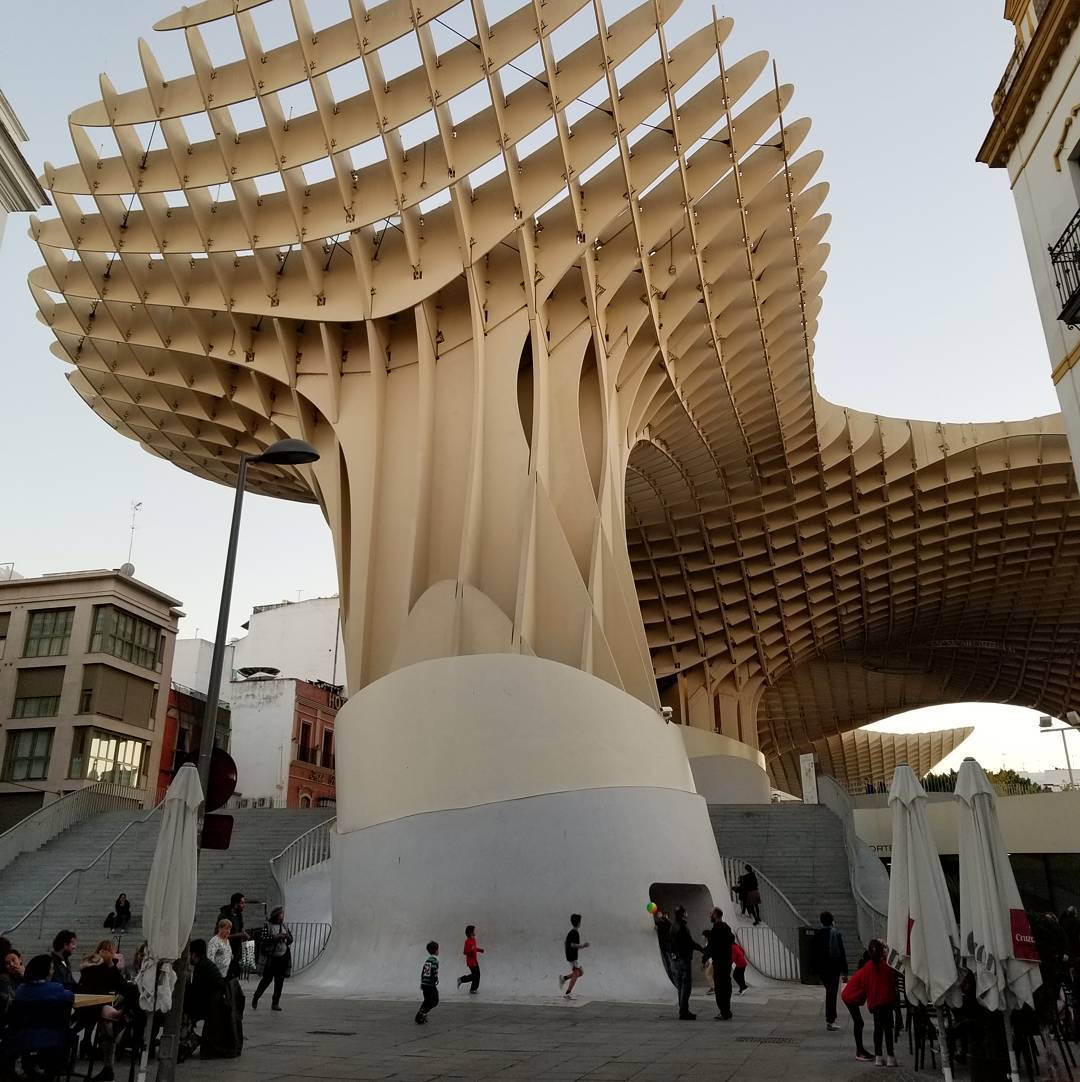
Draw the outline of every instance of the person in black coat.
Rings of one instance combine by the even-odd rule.
[[[723,919],[722,911],[715,907],[710,914],[711,927],[707,947],[703,954],[703,965],[711,960],[713,964],[714,984],[714,991],[718,1012],[717,1018],[728,1020],[732,1017],[731,1006],[732,987],[731,982],[732,956],[732,946],[735,941],[731,928]]]
[[[125,893],[121,893],[115,901],[113,909],[114,916],[113,929],[119,932],[124,932],[130,923],[132,915],[131,904]]]
[[[689,1010],[689,1003],[692,985],[692,961],[694,952],[703,953],[703,947],[694,941],[687,925],[687,914],[684,907],[680,906],[674,910],[674,922],[671,939],[673,962],[678,998],[679,1020],[694,1020],[697,1016]]]

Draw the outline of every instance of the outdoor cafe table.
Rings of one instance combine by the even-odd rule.
[[[114,999],[114,995],[104,994],[75,994],[74,1001],[74,1008],[76,1009],[104,1005],[111,1005]]]

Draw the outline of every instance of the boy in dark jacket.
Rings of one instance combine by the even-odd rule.
[[[420,1024],[427,1024],[427,1014],[437,1006],[439,1001],[438,986],[438,979],[439,963],[438,958],[439,944],[435,941],[429,941],[426,946],[428,955],[422,967],[421,976],[421,989],[423,1001],[415,1017],[415,1023]]]
[[[843,940],[839,930],[835,928],[833,915],[828,911],[823,911],[820,915],[821,926],[818,930],[814,942],[815,968],[825,988],[825,1004],[826,1028],[831,1031],[838,1030],[836,1001],[841,978],[847,979],[848,969]]]
[[[672,950],[674,958],[674,968],[677,984],[679,1020],[694,1020],[697,1016],[689,1009],[692,981],[692,958],[695,951],[702,953],[703,949],[692,937],[687,925],[687,915],[684,907],[680,906],[674,910],[674,920],[672,936]],[[719,975],[719,971],[714,971],[714,981]]]

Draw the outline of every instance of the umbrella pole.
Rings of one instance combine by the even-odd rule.
[[[1020,1082],[1014,1042],[1014,1035],[1011,1017],[1011,1012],[1007,1008],[1004,1013],[1004,1017],[1007,1040],[1007,1046],[1009,1061],[1010,1078],[1011,1082]]]
[[[154,998],[151,1010],[148,1013],[143,1038],[143,1045],[141,1053],[138,1082],[146,1082],[148,1067],[149,1050],[152,1040],[152,1029],[157,1007],[158,983],[161,971],[161,962],[158,963],[155,969]]]
[[[941,1059],[941,1066],[944,1082],[953,1082],[952,1055],[952,1041],[948,1034],[950,1018],[949,1009],[943,1001],[938,1012],[938,1048]]]

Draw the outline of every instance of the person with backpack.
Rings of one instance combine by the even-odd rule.
[[[257,1009],[259,999],[268,986],[273,982],[273,989],[271,1009],[276,1012],[282,1010],[280,1003],[284,982],[291,974],[291,945],[293,941],[292,932],[285,923],[285,909],[279,906],[274,908],[258,936],[258,946],[265,959],[263,974],[251,1002],[252,1010]]]
[[[751,917],[755,926],[761,923],[760,907],[761,903],[761,896],[758,879],[751,865],[745,864],[745,871],[740,877],[735,891],[741,902],[743,914]]]
[[[832,913],[824,910],[820,915],[820,927],[816,934],[814,942],[814,967],[825,988],[825,1009],[826,1029],[830,1031],[838,1031],[836,1002],[841,978],[847,979],[848,968],[842,935],[835,926]]]

